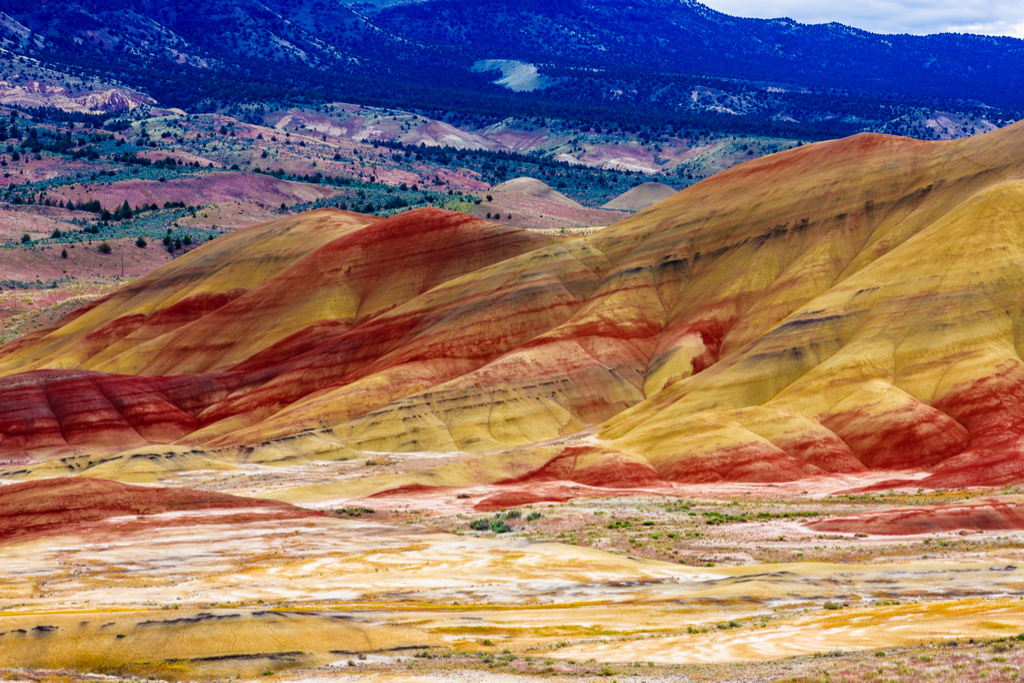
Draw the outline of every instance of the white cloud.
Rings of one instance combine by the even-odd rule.
[[[822,3],[817,0],[702,0],[709,6],[718,11],[735,16],[768,18],[789,17],[803,23],[821,23],[836,22],[879,33],[903,33],[922,34],[944,32],[980,33],[992,35],[1005,35],[1024,38],[1024,3],[1019,0],[849,0],[843,3]]]

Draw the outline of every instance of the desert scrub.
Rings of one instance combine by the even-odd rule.
[[[707,511],[703,513],[706,525],[716,525],[734,523],[740,523],[747,522],[748,518],[744,514],[734,515],[712,511]]]
[[[347,507],[336,510],[336,514],[349,517],[359,517],[365,514],[375,514],[375,509],[364,507]]]
[[[498,512],[492,517],[488,517],[478,518],[470,521],[468,525],[471,530],[480,531],[491,531],[498,534],[511,532],[515,529],[507,523],[512,519],[517,519],[521,517],[521,511],[516,510]]]

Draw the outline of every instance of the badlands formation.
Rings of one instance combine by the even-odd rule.
[[[1024,123],[973,138],[935,143],[869,134],[802,147],[741,164],[583,238],[541,233],[428,207],[384,219],[328,209],[289,217],[223,235],[84,308],[0,348],[0,541],[6,570],[0,584],[0,666],[175,678],[249,676],[302,667],[298,680],[364,671],[400,678],[440,657],[454,667],[504,666],[509,672],[629,676],[617,663],[648,661],[656,668],[734,662],[748,667],[826,651],[862,652],[1011,636],[1023,630],[1021,550],[1024,417]],[[733,671],[738,680],[815,672],[820,665],[797,659],[778,668]]]
[[[335,455],[369,452],[473,454],[456,466],[409,477],[406,483],[460,485],[559,480],[594,486],[656,486],[668,482],[783,482],[812,477],[883,472],[929,487],[1003,484],[1024,478],[1020,441],[1024,433],[1021,288],[1024,284],[1020,217],[1024,202],[1024,126],[1017,125],[979,137],[936,144],[868,134],[779,153],[723,172],[611,227],[577,240],[539,234],[435,209],[415,210],[382,220],[328,209],[244,229],[202,247],[84,309],[0,348],[0,459],[20,476],[52,471],[51,460],[81,472],[136,450],[170,456],[183,450],[233,461],[244,450],[270,458],[300,436]]]

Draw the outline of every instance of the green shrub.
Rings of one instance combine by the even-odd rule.
[[[364,507],[348,507],[346,508],[339,509],[335,512],[340,515],[344,515],[350,517],[359,517],[365,514],[375,514],[375,509]]]
[[[491,531],[495,533],[507,533],[515,530],[505,522],[510,518],[517,518],[522,515],[520,511],[515,510],[513,516],[506,512],[500,512],[489,518],[485,517],[476,519],[469,522],[469,528],[476,531]]]

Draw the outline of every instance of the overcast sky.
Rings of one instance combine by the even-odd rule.
[[[846,0],[837,4],[815,0],[701,0],[707,5],[718,11],[735,16],[768,18],[789,17],[803,23],[825,23],[833,21],[880,33],[905,33],[920,34],[944,32],[964,32],[1011,36],[1024,38],[1024,0]]]

